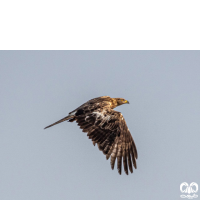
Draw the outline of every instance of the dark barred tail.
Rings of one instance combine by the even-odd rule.
[[[74,115],[69,115],[56,122],[44,128],[45,129],[49,128],[50,127],[65,121],[68,120],[71,122],[75,120],[74,117]]]

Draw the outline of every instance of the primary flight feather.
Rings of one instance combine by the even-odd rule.
[[[122,98],[111,98],[108,96],[104,96],[95,98],[88,101],[76,109],[69,113],[69,115],[62,119],[44,128],[45,129],[67,120],[70,122],[76,121],[82,130],[83,132],[87,132],[87,136],[92,140],[94,145],[97,144],[100,150],[106,155],[106,159],[110,158],[111,168],[114,169],[115,161],[117,157],[117,167],[119,174],[121,174],[122,162],[123,157],[123,164],[125,173],[128,175],[128,168],[132,174],[133,172],[133,165],[136,170],[136,160],[138,156],[136,146],[128,128],[124,119],[123,115],[119,112],[112,110],[116,107],[123,104],[129,103],[128,101]]]

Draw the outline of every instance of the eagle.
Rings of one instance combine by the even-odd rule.
[[[135,169],[137,168],[136,161],[138,157],[136,146],[134,141],[123,116],[120,112],[113,110],[114,108],[123,104],[129,104],[129,101],[122,98],[112,98],[108,96],[102,96],[90,100],[83,104],[79,107],[69,113],[69,115],[54,123],[44,128],[45,129],[67,120],[70,122],[76,121],[78,125],[83,130],[81,131],[86,132],[88,137],[93,141],[93,145],[97,144],[98,148],[106,155],[106,159],[110,159],[111,168],[114,169],[115,162],[117,157],[117,166],[118,172],[121,176],[122,168],[122,157],[123,159],[124,172],[128,175],[129,171],[133,174],[133,165]]]

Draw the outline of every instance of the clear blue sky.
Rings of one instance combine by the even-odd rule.
[[[182,182],[195,182],[200,184],[200,147],[199,143],[200,137],[200,51],[0,51],[0,86],[1,106],[0,119],[1,123],[0,132],[0,200],[65,200],[69,199],[76,200],[88,200],[93,199],[102,200],[147,200],[152,199],[159,200],[180,199],[180,191],[179,187]],[[44,127],[64,117],[71,111],[89,99],[105,95],[116,97],[121,97],[129,100],[130,104],[121,106],[115,109],[122,112],[135,141],[138,151],[137,170],[128,176],[123,172],[121,176],[117,173],[117,169],[111,170],[110,163],[98,149],[79,128],[75,123],[62,123],[44,131]]]

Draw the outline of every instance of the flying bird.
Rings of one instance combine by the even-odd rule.
[[[76,121],[78,125],[79,125],[83,132],[86,132],[88,137],[92,140],[94,145],[97,144],[100,151],[101,151],[106,155],[106,159],[110,159],[111,168],[114,169],[115,161],[117,157],[117,165],[118,173],[121,174],[122,168],[122,157],[123,159],[124,172],[128,175],[129,169],[132,174],[133,172],[133,165],[135,169],[137,168],[136,161],[138,156],[136,146],[123,116],[120,112],[113,110],[114,108],[123,104],[129,104],[129,102],[122,98],[112,98],[108,96],[104,96],[95,98],[88,101],[69,113],[69,115],[58,121],[44,128],[45,129],[67,120],[70,122]]]

